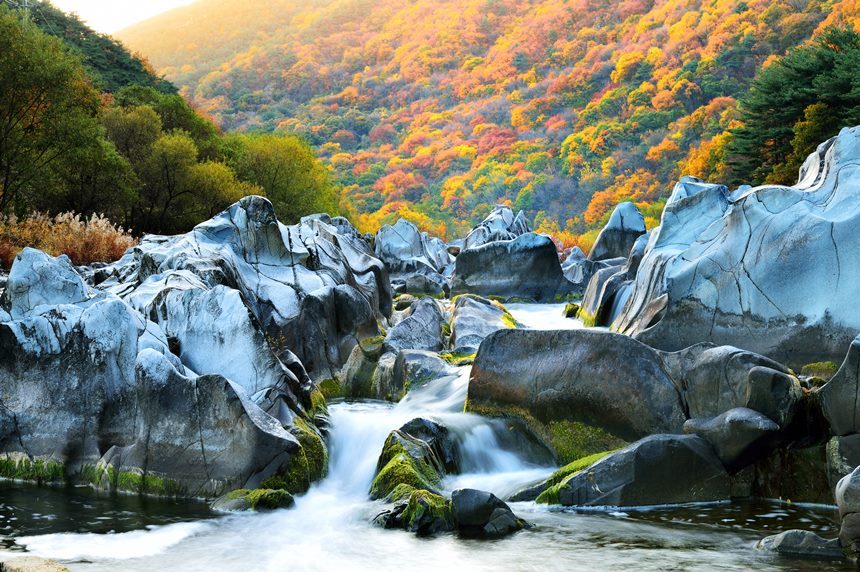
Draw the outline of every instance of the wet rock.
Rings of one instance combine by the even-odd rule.
[[[444,341],[442,333],[442,325],[445,321],[441,310],[435,300],[425,296],[413,305],[409,316],[390,329],[386,336],[383,344],[384,352],[391,352],[396,353],[404,349],[440,352],[444,346]]]
[[[454,530],[453,514],[450,501],[438,495],[426,490],[414,490],[408,496],[407,501],[398,503],[393,509],[385,511],[376,517],[375,522],[385,528],[398,528],[413,532],[420,536],[430,536],[445,532],[450,532]]]
[[[844,477],[852,472],[856,466],[860,466],[860,434],[852,434],[844,436],[836,436],[830,439],[827,444],[827,474],[831,489],[835,490],[836,484]]]
[[[610,258],[597,263],[588,261],[591,265],[591,278],[587,283],[581,304],[579,316],[587,326],[608,326],[614,321],[625,304],[630,293],[634,279],[648,242],[648,234],[643,234],[634,242],[628,258]]]
[[[434,352],[418,350],[402,350],[397,355],[394,367],[394,386],[412,390],[422,387],[428,383],[439,379],[458,375],[458,370]]]
[[[586,470],[574,474],[548,490],[542,501],[567,506],[640,506],[726,500],[732,495],[729,476],[707,442],[695,435],[651,435],[603,458]]]
[[[791,422],[802,393],[799,382],[784,366],[763,356],[729,346],[715,347],[709,344],[699,344],[681,351],[662,355],[668,371],[682,392],[691,418],[709,418],[737,407],[749,408],[764,414],[781,426],[786,426]]]
[[[712,445],[718,457],[728,467],[737,467],[743,465],[755,452],[753,447],[763,439],[779,430],[779,425],[761,413],[745,408],[735,408],[710,419],[689,419],[684,423],[684,432],[696,434]]]
[[[847,354],[837,373],[820,389],[819,394],[822,410],[834,434],[842,436],[860,432],[860,375],[860,337],[856,337],[850,345]]]
[[[475,353],[483,340],[489,335],[499,330],[518,327],[516,321],[510,313],[498,302],[472,295],[461,295],[455,299],[451,322],[451,340],[452,352],[456,354],[471,354]]]
[[[438,238],[429,237],[426,232],[420,232],[414,224],[401,218],[393,225],[385,225],[377,232],[375,242],[375,252],[377,257],[384,262],[391,273],[411,273],[423,271],[439,274],[452,262],[452,258],[447,251],[447,246]]]
[[[359,338],[376,335],[376,322],[391,314],[391,296],[388,272],[363,239],[342,220],[335,227],[324,217],[307,217],[298,225],[286,226],[277,221],[271,203],[262,197],[248,196],[186,234],[171,237],[146,236],[117,262],[99,270],[107,277],[99,283],[98,288],[115,294],[168,331],[176,303],[164,299],[177,297],[177,291],[207,291],[219,288],[233,293],[246,308],[245,314],[257,334],[265,336],[273,351],[283,361],[300,361],[313,380],[334,377]],[[193,319],[212,322],[227,313],[212,301],[206,313],[193,315]],[[302,386],[298,392],[307,401],[312,384],[298,376]],[[226,371],[206,368],[205,373],[227,375]],[[205,355],[197,355],[196,363],[206,363]],[[215,323],[209,330],[213,335],[219,328]],[[192,336],[195,328],[186,328]],[[350,306],[352,311],[340,312]]]
[[[482,343],[473,366],[468,399],[469,407],[479,411],[484,406],[499,408],[523,408],[540,421],[566,420],[582,422],[605,430],[623,439],[634,440],[654,433],[681,432],[685,419],[683,403],[673,381],[666,373],[659,353],[635,340],[615,334],[585,330],[549,331],[521,330],[503,330],[490,335]]]
[[[470,293],[486,296],[498,296],[504,298],[521,298],[539,301],[552,301],[578,291],[576,286],[564,277],[555,245],[549,237],[527,232],[512,240],[492,242],[464,249],[457,257],[451,282],[451,295]]]
[[[469,233],[463,242],[462,250],[473,248],[492,242],[501,241],[509,241],[531,231],[522,210],[515,216],[512,210],[507,206],[497,205],[491,213],[476,227]]]
[[[757,543],[756,548],[764,551],[776,553],[783,556],[802,558],[834,560],[842,560],[844,556],[838,539],[825,540],[816,534],[808,531],[798,530],[789,530],[779,534],[766,537]]]
[[[437,494],[441,486],[441,478],[445,474],[443,465],[426,442],[396,429],[389,434],[377,464],[377,471],[371,486],[370,495],[372,499],[402,498],[413,490],[427,490]]]
[[[428,445],[447,473],[459,473],[460,448],[459,443],[449,431],[447,427],[434,420],[422,418],[417,418],[410,421],[401,427],[400,431],[424,442]]]
[[[459,489],[452,493],[452,505],[454,521],[458,532],[461,536],[467,537],[493,539],[503,537],[523,529],[528,525],[525,521],[516,517],[507,504],[490,493],[473,489]]]
[[[215,500],[211,506],[215,512],[237,512],[271,510],[282,508],[289,508],[295,504],[293,496],[285,490],[257,489],[239,489],[226,494]]]
[[[604,260],[621,257],[627,258],[634,244],[640,236],[644,235],[646,231],[645,222],[643,217],[635,205],[631,202],[622,202],[616,206],[607,224],[600,232],[588,256],[588,260]]]
[[[860,153],[860,127],[842,129],[839,136],[822,144],[802,165],[800,181],[793,187],[769,185],[729,192],[727,188],[685,177],[674,189],[643,260],[629,299],[612,328],[662,350],[673,351],[703,341],[742,347],[797,367],[809,362],[839,358],[860,329],[860,308],[853,299],[860,266],[848,253],[858,251],[860,236],[856,231],[860,214],[860,195],[858,191],[857,158]]]

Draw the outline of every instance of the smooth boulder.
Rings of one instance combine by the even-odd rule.
[[[454,520],[459,534],[466,537],[490,539],[503,537],[520,530],[528,526],[525,521],[517,517],[506,504],[491,493],[472,489],[461,489],[453,491],[451,500]]]

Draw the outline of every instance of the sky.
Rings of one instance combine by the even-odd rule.
[[[51,0],[53,5],[67,12],[74,12],[93,29],[105,33],[112,33],[168,10],[180,6],[190,4],[194,0]]]

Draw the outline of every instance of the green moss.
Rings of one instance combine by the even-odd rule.
[[[17,455],[4,455],[0,460],[0,478],[28,481],[32,481],[40,484],[45,483],[59,483],[65,481],[65,467],[62,463],[49,459],[31,459],[22,453]]]
[[[554,452],[559,464],[567,464],[590,455],[623,447],[628,443],[603,430],[583,423],[568,420],[545,423],[538,420],[525,408],[514,406],[497,406],[482,404],[475,404],[471,401],[466,402],[466,411],[490,417],[512,418],[517,419],[526,425],[531,432]]]
[[[394,431],[386,441],[380,459],[382,465],[372,483],[370,493],[371,497],[375,499],[389,498],[397,489],[399,485],[408,485],[415,489],[437,489],[441,484],[441,477],[435,468],[429,463],[410,454],[399,440],[403,436]]]
[[[426,490],[414,490],[409,497],[407,505],[402,517],[407,528],[411,530],[416,530],[422,521],[444,522],[449,526],[453,526],[453,514],[451,502],[436,494]]]
[[[498,309],[502,311],[501,321],[505,327],[511,329],[515,329],[519,327],[519,324],[511,313],[507,309],[504,305],[497,301],[491,300],[492,304]]]
[[[412,493],[416,490],[413,486],[405,483],[401,483],[395,487],[393,491],[385,498],[386,502],[397,503],[403,501],[409,498]]]
[[[474,361],[477,353],[448,352],[439,354],[439,357],[451,364],[457,366],[471,365]]]
[[[448,337],[450,337],[452,333],[452,329],[450,324],[448,322],[444,322],[442,325],[441,329],[443,336]]]
[[[293,496],[288,491],[277,489],[240,489],[232,491],[225,496],[230,500],[247,499],[252,510],[272,510],[280,508],[288,508],[294,504]]]
[[[830,380],[835,375],[839,368],[838,364],[828,361],[823,362],[817,362],[804,365],[801,370],[801,375],[805,376],[822,378],[826,381]]]
[[[360,340],[359,344],[362,349],[367,353],[373,353],[380,349],[382,344],[385,339],[383,335],[378,335],[376,336],[368,337]]]
[[[301,449],[295,454],[291,458],[285,473],[277,475],[266,481],[266,487],[283,489],[293,494],[305,493],[312,483],[322,478],[327,471],[328,463],[328,456],[324,442],[315,429],[301,417],[296,417],[293,421],[294,426],[291,431],[301,445]]]
[[[310,417],[314,418],[320,415],[324,415],[328,413],[326,398],[322,391],[318,387],[312,391],[310,396],[311,400],[311,409],[309,412]]]
[[[321,381],[318,386],[318,388],[326,400],[344,396],[341,383],[337,378],[330,378]]]
[[[606,451],[584,457],[568,464],[554,472],[553,474],[546,482],[548,486],[546,490],[537,497],[536,502],[547,504],[559,504],[559,495],[561,490],[570,478],[582,471],[590,467],[595,463],[613,451]]]
[[[584,326],[589,328],[597,326],[597,318],[596,314],[589,313],[582,308],[579,309],[578,317],[582,322]]]
[[[135,493],[143,495],[174,497],[172,496],[183,496],[185,492],[184,488],[177,482],[173,480],[164,478],[148,473],[145,474],[139,471],[123,471],[115,472],[114,468],[109,466],[107,471],[110,481],[116,491]]]
[[[576,318],[580,311],[580,306],[575,303],[568,302],[565,306],[563,313],[564,317],[569,318]]]

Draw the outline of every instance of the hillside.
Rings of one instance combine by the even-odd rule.
[[[634,199],[654,225],[663,198],[681,171],[702,161],[700,145],[710,149],[737,117],[737,103],[763,63],[808,40],[826,24],[854,19],[860,9],[854,0],[628,0],[623,2],[543,0],[318,0],[310,3],[291,0],[255,4],[233,0],[201,0],[117,34],[128,45],[144,54],[197,105],[227,129],[276,130],[299,133],[316,146],[344,188],[344,203],[366,230],[402,215],[441,235],[453,235],[481,219],[497,201],[523,208],[539,227],[571,243],[604,220],[615,203]]]
[[[137,55],[131,53],[120,43],[109,36],[96,32],[90,28],[75,15],[66,13],[56,8],[46,0],[31,1],[32,21],[43,31],[62,40],[81,55],[89,74],[96,86],[106,92],[113,93],[127,85],[143,85],[155,88],[164,93],[177,93],[176,87],[155,73],[147,62]],[[14,7],[20,3],[6,0],[5,4]]]

